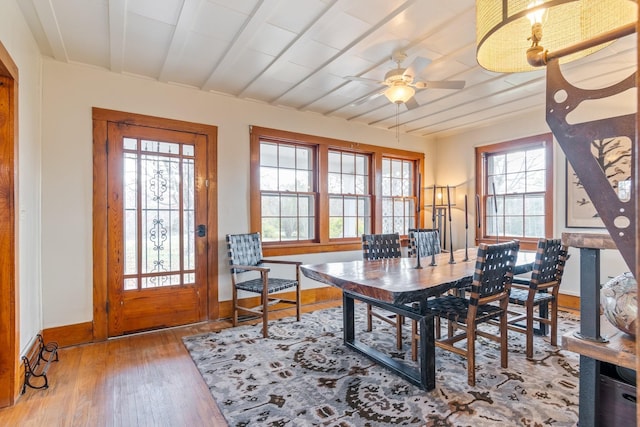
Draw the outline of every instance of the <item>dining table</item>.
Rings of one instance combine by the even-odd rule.
[[[474,258],[462,262],[466,250],[459,250],[452,253],[440,253],[433,256],[424,257],[419,264],[416,258],[402,258],[371,260],[360,260],[301,265],[301,271],[305,277],[339,288],[343,291],[343,339],[346,346],[368,357],[413,384],[425,390],[433,390],[435,386],[435,354],[434,319],[427,309],[427,299],[441,295],[452,289],[463,289],[472,283],[476,263]],[[394,357],[357,339],[355,331],[355,301],[361,301],[413,320],[417,321],[419,338],[419,357],[416,363]],[[535,259],[535,252],[527,251],[519,251],[513,274],[522,274],[532,270]]]

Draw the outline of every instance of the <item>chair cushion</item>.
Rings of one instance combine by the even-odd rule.
[[[292,279],[269,278],[268,283],[268,293],[277,292],[288,288],[297,286],[297,281]],[[263,283],[261,278],[257,278],[255,279],[249,280],[242,282],[236,284],[236,287],[241,290],[257,293],[262,293],[263,289]]]
[[[466,324],[468,309],[469,311],[469,300],[463,298],[450,295],[427,300],[428,309],[435,315],[448,320],[457,322],[462,324]],[[497,317],[502,313],[502,309],[498,306],[488,304],[478,305],[476,319],[476,323],[484,322]]]
[[[528,298],[529,290],[512,288],[510,292],[509,302],[514,304],[524,306],[526,303]],[[552,301],[554,298],[551,293],[543,292],[535,292],[533,304],[536,305],[543,303]]]

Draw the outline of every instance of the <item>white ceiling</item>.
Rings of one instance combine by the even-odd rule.
[[[418,56],[428,58],[432,62],[418,74],[425,80],[466,80],[463,90],[425,89],[415,94],[420,107],[409,110],[400,105],[400,130],[417,136],[444,134],[524,112],[544,104],[545,70],[515,74],[492,73],[479,67],[475,58],[475,0],[60,0],[19,0],[19,4],[43,55],[65,62],[91,65],[112,71],[230,95],[286,108],[313,112],[386,129],[395,129],[397,108],[383,96],[355,105],[355,101],[379,91],[381,87],[344,79],[347,75],[381,80],[396,65],[391,60],[392,51],[404,51],[408,55],[405,66]],[[563,71],[573,84],[590,88],[607,86],[632,73],[636,67],[636,37],[631,35],[588,57],[564,66]]]

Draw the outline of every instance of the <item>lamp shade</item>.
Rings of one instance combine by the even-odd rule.
[[[480,66],[490,71],[503,72],[516,72],[529,71],[537,69],[528,63],[526,55],[528,49],[537,44],[532,38],[532,26],[536,23],[541,24],[542,34],[540,44],[545,50],[552,52],[591,38],[635,21],[637,12],[637,4],[631,0],[476,0],[477,60]],[[560,63],[568,62],[588,55],[605,47],[611,43],[604,43],[560,58]]]
[[[393,103],[399,104],[407,102],[415,93],[414,87],[409,86],[403,82],[397,82],[393,84],[393,85],[386,89],[384,93],[387,98]]]
[[[443,207],[448,206],[449,202],[451,206],[455,206],[456,196],[456,186],[449,186],[449,194],[451,199],[450,202],[447,193],[447,186],[441,186],[439,185],[435,187],[435,197],[433,193],[434,187],[427,187],[428,193],[426,199],[426,201],[430,204],[424,205],[428,207],[433,207],[433,201],[435,201],[435,207]]]

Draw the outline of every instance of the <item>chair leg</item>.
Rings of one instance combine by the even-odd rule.
[[[232,323],[233,327],[237,326],[238,320],[238,300],[237,289],[234,284],[232,287],[232,297],[233,301],[232,314]]]
[[[534,309],[533,304],[527,304],[526,310],[527,314],[526,323],[526,359],[533,359],[533,346],[534,324],[533,316],[534,314]]]
[[[268,305],[269,301],[268,292],[268,280],[265,273],[263,280],[264,284],[262,296],[263,314],[263,327],[262,329],[264,338],[268,338]]]
[[[551,314],[550,312],[551,319],[551,323],[550,325],[551,329],[550,340],[552,346],[557,346],[557,317],[558,307],[557,298],[552,301],[551,306]]]
[[[296,288],[296,317],[297,321],[301,321],[301,291],[300,280],[298,280],[298,284]]]
[[[508,368],[508,328],[506,306],[500,317],[500,341],[501,363],[501,368]]]
[[[372,330],[372,315],[371,310],[372,312],[372,306],[369,304],[367,304],[367,327],[366,331],[369,332],[373,331]]]
[[[476,327],[475,322],[472,324],[467,324],[467,353],[468,375],[468,385],[475,386],[475,351],[476,331]]]
[[[417,321],[412,319],[411,328],[411,357],[413,361],[417,361],[417,355],[419,342],[418,329]]]
[[[402,326],[404,322],[404,320],[403,316],[397,315],[396,316],[396,345],[398,350],[402,350]]]
[[[301,321],[301,289],[300,270],[297,266],[296,268],[296,278],[297,282],[296,291],[296,317],[297,321]]]

